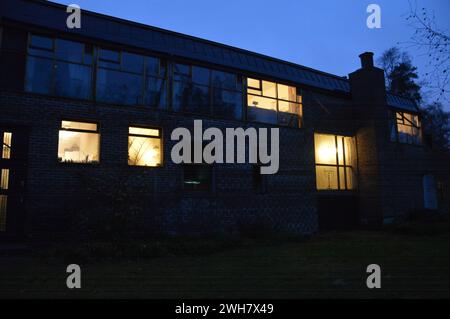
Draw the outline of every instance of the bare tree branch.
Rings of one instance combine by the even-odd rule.
[[[406,19],[410,22],[410,26],[415,30],[411,38],[407,43],[419,53],[426,55],[428,60],[428,71],[425,75],[427,81],[426,86],[437,93],[437,100],[442,99],[449,99],[450,93],[450,36],[444,31],[439,29],[437,25],[434,13],[430,13],[424,8],[418,8],[416,3],[409,0],[410,12]]]

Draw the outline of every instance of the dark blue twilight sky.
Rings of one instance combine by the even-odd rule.
[[[409,9],[409,3],[416,3],[419,8],[424,7],[435,13],[437,22],[441,29],[450,33],[450,0],[277,0],[273,1],[263,0],[84,0],[52,0],[64,4],[77,3],[81,8],[183,33],[257,52],[342,76],[346,75],[359,67],[359,54],[365,51],[374,51],[376,59],[386,49],[400,42],[400,47],[409,51],[421,74],[426,72],[426,56],[409,49],[407,45],[401,43],[408,41],[413,32],[406,20]],[[382,29],[368,29],[366,25],[367,14],[366,9],[371,2],[381,6]],[[432,94],[428,94],[428,99],[433,99]]]

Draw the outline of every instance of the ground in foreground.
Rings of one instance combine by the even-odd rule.
[[[219,252],[189,256],[167,256],[152,258],[140,258],[132,260],[105,260],[100,258],[86,262],[74,260],[69,262],[80,264],[82,271],[82,289],[70,290],[66,287],[66,275],[67,259],[42,257],[10,256],[0,257],[0,298],[220,298],[438,298],[450,298],[450,238],[449,225],[431,225],[424,231],[397,232],[399,231],[331,233],[317,236],[312,239],[300,241],[248,241],[239,246]],[[366,287],[366,267],[370,264],[380,264],[382,271],[382,288],[371,290]]]

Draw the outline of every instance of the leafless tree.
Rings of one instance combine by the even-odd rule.
[[[428,71],[425,75],[427,79],[427,87],[432,90],[438,92],[437,99],[444,99],[449,100],[450,92],[450,41],[449,30],[443,30],[438,27],[434,13],[430,13],[426,8],[418,8],[417,3],[409,1],[410,11],[406,19],[414,30],[413,34],[407,43],[415,50],[427,56],[428,60]]]

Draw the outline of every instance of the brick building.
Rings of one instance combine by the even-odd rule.
[[[427,210],[430,214],[448,211],[448,163],[444,156],[434,152],[422,136],[420,111],[413,101],[386,92],[383,71],[373,66],[373,53],[360,55],[362,66],[346,78],[228,46],[83,10],[81,29],[68,29],[66,7],[45,1],[3,0],[1,4],[0,36],[0,136],[3,140],[1,160],[0,229],[3,236],[18,235],[57,237],[89,215],[90,220],[119,212],[131,216],[136,213],[146,230],[178,233],[235,232],[262,229],[311,234],[323,229],[354,227],[375,227],[406,217],[413,212]],[[178,127],[192,128],[195,119],[202,119],[204,127],[280,128],[280,166],[277,175],[259,175],[259,164],[176,164],[171,161],[171,132]],[[130,225],[125,216],[124,225]]]

